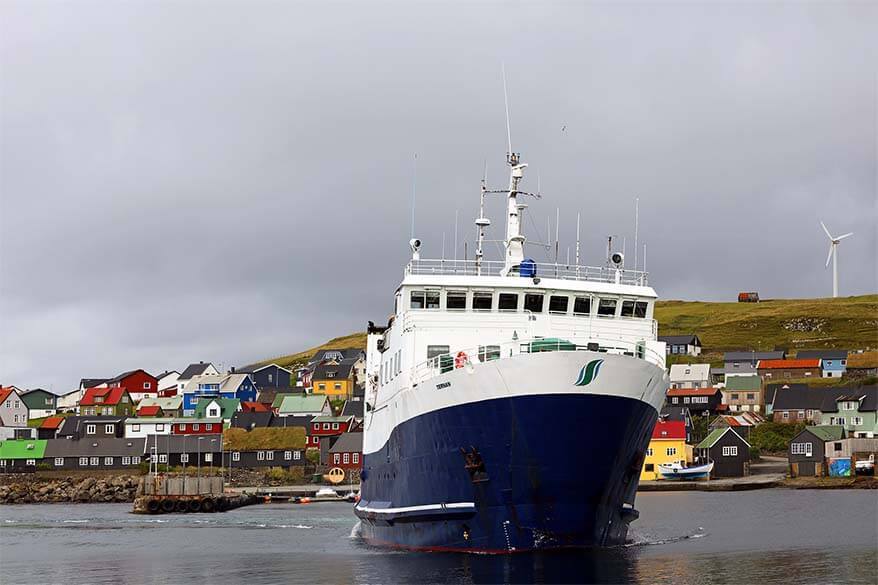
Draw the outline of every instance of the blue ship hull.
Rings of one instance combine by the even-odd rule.
[[[370,543],[416,549],[504,553],[538,549],[613,545],[625,542],[629,522],[637,517],[633,504],[642,464],[658,412],[641,400],[593,394],[556,394],[494,399],[446,408],[413,418],[396,427],[382,450],[365,455],[360,502],[355,509],[361,520],[363,536]]]

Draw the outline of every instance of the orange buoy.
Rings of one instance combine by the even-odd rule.
[[[454,362],[456,368],[460,368],[464,367],[467,363],[469,359],[466,353],[462,351],[457,353]]]

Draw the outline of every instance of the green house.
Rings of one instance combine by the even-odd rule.
[[[821,425],[837,425],[843,427],[849,437],[860,438],[873,438],[878,437],[878,413],[876,409],[878,405],[878,386],[868,386],[857,389],[853,389],[839,396],[830,404],[825,404],[821,412]]]
[[[725,387],[723,391],[726,403],[732,412],[760,412],[764,410],[764,402],[762,390],[762,379],[757,375],[735,375],[726,377]]]
[[[240,400],[233,398],[212,398],[201,400],[196,404],[194,418],[205,419],[221,418],[226,422],[230,421],[233,416],[240,408]]]
[[[37,463],[44,458],[47,442],[46,440],[24,439],[10,440],[0,441],[0,472],[28,472],[35,471]]]

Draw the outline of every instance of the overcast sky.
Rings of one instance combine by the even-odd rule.
[[[440,256],[443,231],[452,258],[455,210],[459,210],[459,252],[473,238],[479,183],[486,160],[491,185],[506,185],[502,62],[508,78],[513,146],[529,164],[525,187],[545,195],[530,206],[524,228],[531,239],[545,239],[546,221],[561,209],[562,260],[574,240],[576,212],[582,212],[584,263],[601,264],[608,233],[627,238],[629,264],[633,259],[633,200],[640,197],[640,242],[647,242],[650,280],[663,299],[733,300],[740,290],[756,290],[764,297],[811,297],[831,295],[831,271],[823,268],[828,246],[818,220],[837,233],[856,232],[839,246],[841,294],[875,293],[878,108],[878,7],[875,3],[607,4],[504,3],[162,2],[37,3],[3,1],[0,8],[0,383],[68,391],[83,377],[111,376],[140,366],[154,373],[206,359],[226,367],[291,352],[385,319],[408,254],[414,153],[418,154],[415,232],[424,240],[424,257]],[[500,198],[491,209],[501,237]],[[528,253],[543,261],[546,253],[534,247]]]

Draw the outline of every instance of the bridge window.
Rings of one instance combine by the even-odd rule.
[[[499,298],[498,307],[500,311],[518,311],[518,303],[519,295],[516,293],[499,293]]]
[[[473,310],[478,311],[490,311],[492,308],[493,294],[490,292],[474,292],[473,297]]]
[[[615,316],[616,311],[617,299],[602,298],[599,300],[598,311],[598,316],[603,317],[611,317]]]
[[[541,313],[543,310],[544,298],[544,294],[525,294],[524,306],[524,310],[533,313]]]
[[[446,298],[446,306],[448,310],[466,310],[466,291],[448,291]]]
[[[624,300],[622,303],[621,312],[621,317],[630,317],[645,318],[646,316],[648,302],[644,301]]]
[[[590,297],[580,297],[575,297],[573,309],[574,314],[585,315],[590,314],[590,307],[591,301]]]
[[[421,309],[425,308],[426,302],[426,291],[412,291],[410,296],[411,300],[410,304],[410,308],[415,309]]]
[[[549,303],[549,313],[559,313],[566,314],[569,300],[569,296],[551,295]]]

